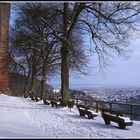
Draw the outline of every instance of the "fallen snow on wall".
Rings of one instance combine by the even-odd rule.
[[[24,137],[33,138],[139,138],[140,136],[140,121],[132,121],[134,122],[133,126],[127,126],[125,130],[119,129],[117,124],[112,122],[111,121],[111,125],[105,125],[105,124],[99,112],[98,116],[94,119],[95,120],[85,118],[80,116],[78,111],[76,107],[70,110],[69,108],[52,108],[51,106],[42,104],[42,101],[38,102],[32,101],[28,98],[18,97],[14,97],[1,94],[0,95],[0,138],[4,138],[8,137],[13,138],[26,138]]]

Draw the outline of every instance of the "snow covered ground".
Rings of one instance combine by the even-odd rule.
[[[41,102],[43,101],[38,102],[32,101],[28,98],[18,97],[14,97],[1,94],[0,95],[0,138],[140,138],[140,121],[132,121],[134,122],[133,126],[128,126],[125,130],[119,129],[117,124],[112,122],[111,121],[111,125],[105,125],[100,113],[98,115],[94,120],[85,118],[80,116],[78,111],[76,107],[70,110],[69,108],[52,108],[51,106],[45,105]]]

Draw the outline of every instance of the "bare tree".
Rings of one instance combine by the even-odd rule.
[[[59,14],[58,16],[60,20],[60,27],[62,27],[63,31],[59,32],[49,24],[46,19],[46,24],[50,26],[53,32],[54,36],[58,38],[62,43],[61,52],[61,57],[62,61],[61,66],[61,89],[63,100],[63,106],[67,106],[68,101],[69,81],[69,60],[71,44],[70,38],[71,34],[74,30],[76,28],[83,31],[85,33],[92,39],[92,52],[97,54],[98,56],[100,66],[106,66],[106,59],[107,57],[117,53],[120,57],[123,53],[124,55],[125,50],[128,45],[128,40],[132,34],[132,31],[137,31],[139,26],[137,25],[139,22],[140,4],[136,2],[83,2],[79,3],[75,2],[63,2],[65,3],[60,3],[53,9]]]
[[[53,35],[52,28],[58,26],[57,17],[55,14],[51,15],[52,14],[52,10],[53,6],[49,7],[49,4],[44,7],[44,5],[42,4],[34,4],[30,3],[32,4],[21,4],[17,5],[20,15],[19,19],[17,19],[16,25],[14,31],[15,32],[16,31],[17,32],[13,39],[15,43],[12,45],[18,47],[20,51],[20,53],[24,55],[25,61],[28,66],[28,78],[30,77],[29,75],[31,74],[31,89],[35,89],[35,77],[39,76],[41,80],[41,93],[40,95],[41,99],[44,98],[45,94],[45,88],[44,86],[46,82],[46,75],[50,76],[49,75],[54,73],[59,69],[61,62],[60,50],[61,46],[61,42]],[[82,42],[74,33],[72,37],[71,35],[71,40],[72,46],[70,52],[71,55],[70,58],[71,69],[75,70],[80,71],[82,72],[82,68],[86,67],[86,57],[82,48]],[[47,25],[46,24],[42,19],[50,19],[47,23],[51,24],[51,28]],[[61,28],[60,27],[56,29],[58,29],[60,32]],[[77,47],[79,44],[79,48]]]

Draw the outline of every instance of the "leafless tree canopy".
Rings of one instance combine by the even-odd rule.
[[[86,41],[83,36],[87,36],[93,41],[90,45],[91,50],[92,54],[96,54],[98,56],[98,60],[100,68],[105,67],[107,63],[108,57],[116,55],[120,56],[124,56],[126,53],[126,51],[133,32],[139,31],[140,15],[140,3],[134,2],[66,2],[62,3],[41,3],[37,4],[37,8],[36,12],[32,13],[30,9],[36,7],[34,3],[30,4],[20,4],[17,6],[21,7],[16,10],[20,13],[21,19],[25,18],[26,22],[23,20],[19,22],[19,26],[24,23],[31,26],[27,29],[23,26],[23,30],[28,31],[27,35],[30,34],[27,38],[32,34],[34,39],[34,43],[39,41],[41,33],[49,34],[51,38],[55,38],[55,41],[58,41],[61,49],[60,53],[61,59],[61,89],[63,101],[63,104],[67,105],[69,85],[69,68],[80,70],[81,67],[72,63],[70,64],[71,61],[81,64],[85,63],[86,61],[84,54],[84,51],[90,48],[83,47],[82,41]],[[23,13],[29,13],[26,19]],[[47,7],[47,11],[41,10],[45,7]],[[26,20],[30,18],[32,18],[32,21]],[[37,15],[42,12],[41,16]],[[42,26],[44,27],[42,31]],[[72,53],[74,55],[71,57]],[[80,56],[77,54],[82,54]],[[22,8],[25,6],[26,8]]]
[[[58,15],[56,16],[57,12],[53,11],[53,7],[48,4],[34,4],[30,3],[32,4],[16,4],[16,8],[18,12],[18,18],[16,19],[14,27],[12,28],[11,29],[11,54],[13,54],[12,52],[15,52],[15,56],[19,56],[23,58],[20,62],[20,66],[25,69],[24,70],[24,74],[28,76],[28,78],[39,77],[39,79],[45,79],[46,82],[46,77],[55,75],[60,69],[61,60],[60,51],[62,44],[60,40],[53,33],[55,29],[55,32],[59,31],[59,33],[63,32],[62,28],[59,27],[60,23],[58,21]],[[71,46],[72,46],[70,50],[70,67],[72,71],[77,71],[81,73],[85,74],[84,68],[85,70],[87,63],[87,59],[85,53],[84,55],[84,50],[83,43],[81,37],[81,32],[80,32],[76,29],[74,30],[76,31],[71,33]],[[10,60],[15,60],[16,67],[17,69],[17,64],[19,64],[19,60],[13,59]],[[47,20],[48,25],[44,20],[41,19],[43,19]],[[13,55],[11,55],[11,58],[13,58]],[[15,66],[14,69],[12,70],[15,70]]]

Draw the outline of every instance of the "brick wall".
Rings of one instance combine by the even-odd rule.
[[[8,81],[9,81],[8,70],[8,52],[9,36],[9,26],[10,10],[10,4],[4,3],[0,3],[0,91],[6,94],[9,94]]]

